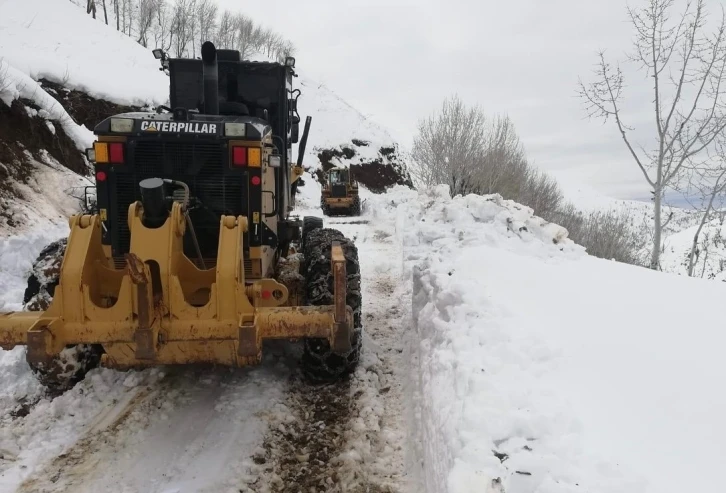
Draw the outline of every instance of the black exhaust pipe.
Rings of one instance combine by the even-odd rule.
[[[143,213],[142,222],[145,227],[153,229],[161,227],[166,221],[169,215],[168,209],[166,205],[166,196],[164,182],[161,178],[148,178],[139,183]]]
[[[204,103],[204,110],[205,114],[215,115],[219,115],[218,83],[217,50],[212,42],[208,41],[203,44],[201,49],[203,65],[203,81]]]

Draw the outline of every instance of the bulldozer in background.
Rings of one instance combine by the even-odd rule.
[[[325,215],[340,214],[350,216],[358,216],[361,212],[361,204],[358,183],[354,177],[350,169],[342,167],[335,167],[330,169],[325,173],[323,186],[321,188],[321,209]]]
[[[321,218],[291,216],[311,119],[307,120],[300,140],[297,101],[301,91],[291,89],[296,59],[289,57],[282,63],[241,61],[238,50],[217,50],[211,42],[203,43],[200,59],[168,58],[160,49],[153,52],[170,78],[170,104],[151,112],[125,113],[106,118],[93,129],[97,139],[87,154],[95,169],[97,213],[72,215],[68,239],[50,248],[61,248],[58,271],[34,279],[35,294],[47,290],[47,303],[26,305],[26,311],[0,314],[0,347],[8,349],[25,344],[27,361],[44,385],[61,391],[74,385],[95,365],[121,369],[206,363],[236,367],[260,363],[264,339],[304,340],[301,364],[308,377],[332,381],[355,370],[359,357],[361,341],[361,296],[358,254],[354,243],[337,230],[324,228]],[[297,164],[291,160],[292,144],[299,143]]]

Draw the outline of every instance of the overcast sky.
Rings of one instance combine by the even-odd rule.
[[[236,0],[219,0],[221,7],[240,10],[295,42],[298,71],[307,77],[327,84],[334,92],[385,128],[406,147],[411,145],[418,121],[439,109],[444,98],[456,92],[466,103],[481,105],[487,113],[506,113],[512,118],[532,161],[561,179],[581,181],[612,197],[643,198],[651,196],[639,170],[635,167],[613,125],[588,119],[576,92],[578,77],[590,80],[598,48],[607,49],[610,56],[619,60],[631,46],[632,30],[628,23],[625,0],[416,0],[305,0],[266,0],[262,9]],[[631,121],[652,126],[649,94],[630,92]],[[720,1],[710,0],[711,10],[715,12]],[[643,83],[641,79],[627,81],[634,85]],[[633,6],[644,0],[629,0]],[[305,110],[302,96],[301,113]]]

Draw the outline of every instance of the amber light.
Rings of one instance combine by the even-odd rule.
[[[261,167],[261,148],[249,148],[248,153],[248,165],[251,167]]]
[[[95,159],[97,163],[108,163],[109,159],[108,144],[103,142],[94,142]]]

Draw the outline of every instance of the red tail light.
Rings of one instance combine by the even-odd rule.
[[[96,175],[96,177],[97,181],[102,182],[106,180],[107,176],[105,172],[103,171],[98,171]]]
[[[252,185],[256,186],[260,185],[261,181],[260,177],[256,176],[251,177],[251,181]]]
[[[122,143],[109,143],[109,158],[110,162],[115,164],[119,164],[124,162],[124,151]]]
[[[236,146],[232,148],[233,152],[233,165],[238,166],[247,166],[247,147]]]

